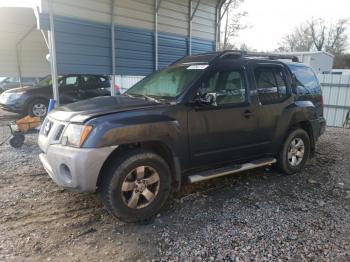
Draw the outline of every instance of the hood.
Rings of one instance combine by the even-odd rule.
[[[6,91],[4,92],[8,93],[12,93],[25,92],[29,92],[33,90],[37,91],[40,90],[48,88],[46,87],[30,86],[22,86],[24,87],[13,88]]]
[[[63,106],[57,108],[50,113],[49,112],[49,117],[60,121],[68,121],[82,123],[89,119],[97,116],[102,115],[133,110],[138,109],[145,108],[160,105],[157,103],[139,98],[132,98],[124,96],[117,96],[113,97],[109,96],[105,96],[103,97],[98,97],[90,99],[77,102]]]

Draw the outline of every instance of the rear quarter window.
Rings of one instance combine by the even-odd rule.
[[[296,79],[297,90],[297,94],[320,94],[321,90],[319,82],[315,74],[311,68],[303,66],[295,66],[291,65],[293,66],[289,66]]]

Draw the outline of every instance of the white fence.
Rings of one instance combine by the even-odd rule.
[[[321,74],[319,74],[318,77],[320,81],[323,93],[324,103],[324,113],[328,126],[338,127],[342,127],[346,116],[346,114],[350,107],[350,75]]]
[[[121,93],[123,93],[127,90],[132,86],[144,78],[144,76],[133,76],[121,75],[117,75],[116,78],[115,82],[117,83],[120,88]]]

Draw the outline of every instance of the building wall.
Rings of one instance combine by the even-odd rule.
[[[111,16],[110,12],[111,4],[110,0],[78,0],[74,1],[64,0],[54,0],[55,25],[58,71],[60,73],[96,73],[111,74],[111,37],[110,28]],[[147,75],[155,69],[154,32],[154,0],[115,0],[115,13],[116,73],[123,75]],[[188,0],[163,0],[159,9],[158,26],[158,52],[159,58],[158,62],[160,68],[167,66],[172,62],[189,53],[188,46]],[[193,21],[192,44],[192,53],[207,52],[215,49],[215,12],[216,0],[201,0],[195,17]],[[40,25],[48,27],[47,4],[45,0],[43,6],[44,13],[40,17]]]

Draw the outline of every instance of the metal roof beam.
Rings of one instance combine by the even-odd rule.
[[[221,21],[223,17],[226,13],[228,9],[228,8],[233,1],[234,0],[230,0],[226,7],[225,7],[224,11],[221,15],[219,19],[219,21]],[[223,1],[223,2],[222,6],[225,2],[227,1]]]
[[[155,5],[156,3],[156,10],[155,10],[157,14],[161,5],[162,0],[156,0]]]
[[[192,14],[191,12],[190,18],[190,21],[192,21],[197,10],[201,1],[202,0],[198,0],[194,9],[192,13],[192,11],[191,9]]]
[[[17,67],[19,78],[21,88],[22,86],[22,76],[21,59],[21,53],[19,49],[20,44],[27,38],[29,34],[33,32],[36,28],[36,25],[34,25],[18,40],[15,47],[16,49],[16,55]]]

